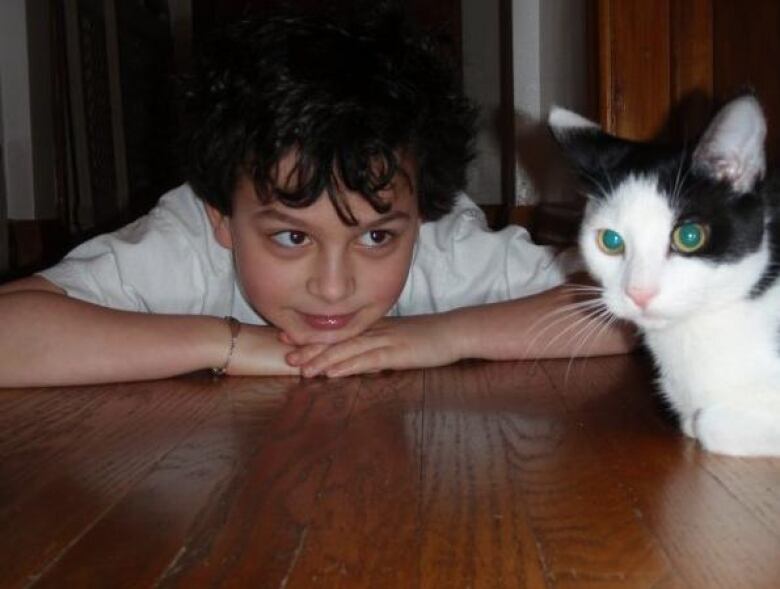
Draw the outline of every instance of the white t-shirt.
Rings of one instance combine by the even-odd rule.
[[[143,312],[232,316],[245,323],[264,324],[247,302],[236,281],[230,252],[216,242],[203,204],[186,184],[165,194],[150,213],[117,231],[96,237],[75,248],[60,262],[40,274],[75,298],[113,308]],[[452,212],[437,221],[422,224],[407,281],[391,315],[414,315],[519,298],[543,291],[561,284],[567,275],[577,269],[577,259],[567,254],[556,256],[553,249],[534,245],[525,229],[513,225],[497,232],[489,231],[482,210],[464,194],[460,194]]]

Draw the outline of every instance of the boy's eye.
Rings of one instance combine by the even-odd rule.
[[[290,230],[285,231],[281,231],[271,235],[271,239],[280,246],[290,248],[300,247],[309,243],[309,237],[305,232]]]
[[[392,232],[385,230],[372,230],[366,232],[360,236],[359,241],[361,245],[368,247],[377,247],[385,244],[391,240],[393,236]]]
[[[615,231],[610,229],[600,229],[597,234],[597,244],[603,252],[609,255],[621,255],[625,249],[625,244],[621,235]]]

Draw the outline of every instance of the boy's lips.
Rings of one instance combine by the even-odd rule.
[[[336,330],[345,327],[352,319],[355,315],[355,313],[336,315],[313,315],[304,313],[300,313],[306,323],[311,327],[318,330]]]

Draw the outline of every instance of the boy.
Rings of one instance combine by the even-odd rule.
[[[194,129],[189,138],[188,183],[166,194],[151,213],[117,232],[84,243],[53,268],[0,288],[0,386],[60,385],[160,378],[206,368],[233,375],[323,374],[333,377],[385,369],[444,365],[465,358],[508,359],[535,356],[567,356],[579,350],[573,336],[586,316],[576,313],[550,321],[548,334],[533,321],[575,299],[555,287],[564,282],[566,270],[549,250],[533,245],[520,227],[490,233],[478,208],[461,191],[472,147],[474,112],[449,71],[423,40],[406,33],[399,19],[387,15],[353,26],[314,17],[282,17],[238,23],[217,40],[193,80],[188,98]],[[606,330],[586,350],[592,354],[620,353],[630,346],[620,330]]]

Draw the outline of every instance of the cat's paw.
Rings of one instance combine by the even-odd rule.
[[[688,437],[693,438],[697,437],[695,429],[696,420],[698,419],[699,410],[690,415],[680,418],[680,426],[683,433]]]
[[[780,418],[774,413],[759,409],[748,409],[726,405],[722,405],[699,410],[693,417],[690,426],[695,436],[706,450],[716,453],[734,456],[780,456]]]

